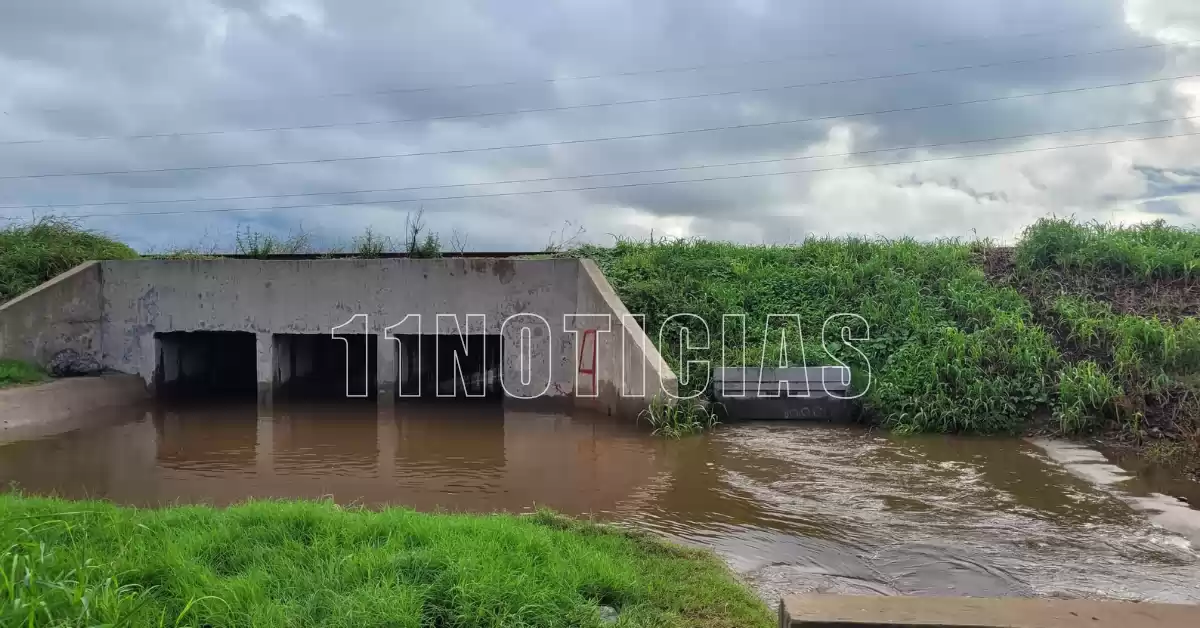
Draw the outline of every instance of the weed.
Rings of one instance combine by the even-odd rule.
[[[265,258],[275,255],[290,255],[307,253],[311,251],[311,235],[302,230],[292,234],[284,239],[269,233],[251,230],[248,226],[243,229],[239,228],[235,237],[235,252],[239,255],[256,258]]]
[[[364,258],[378,258],[394,249],[394,245],[390,237],[377,235],[371,228],[367,228],[363,235],[354,238],[351,245],[357,256]]]
[[[24,384],[37,383],[47,379],[46,373],[36,366],[23,361],[15,360],[0,359],[0,388]]]
[[[1093,361],[1083,361],[1069,366],[1059,372],[1058,397],[1055,403],[1054,414],[1062,432],[1068,434],[1078,434],[1092,431],[1102,426],[1099,420],[1107,416],[1115,418],[1122,395],[1121,388]]]
[[[695,399],[676,400],[670,401],[660,395],[652,400],[650,405],[639,414],[638,420],[647,422],[653,429],[654,434],[672,438],[677,438],[713,430],[719,425],[718,412],[720,404],[709,406]]]
[[[441,243],[438,235],[431,232],[426,232],[426,226],[424,220],[424,210],[422,209],[414,215],[406,216],[405,223],[406,238],[405,243],[405,251],[410,258],[435,258],[441,256]]]

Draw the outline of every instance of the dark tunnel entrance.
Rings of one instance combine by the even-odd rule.
[[[374,399],[377,389],[377,370],[378,344],[376,335],[362,334],[344,334],[334,337],[330,334],[275,334],[273,338],[275,367],[274,380],[277,392],[284,397],[290,399]]]
[[[398,393],[403,397],[419,397],[425,399],[481,399],[501,400],[504,394],[500,378],[500,367],[502,363],[502,349],[501,336],[497,334],[427,334],[423,335],[399,335],[398,360],[400,371]]]
[[[243,396],[253,398],[257,390],[257,348],[255,334],[247,332],[197,331],[155,333],[157,357],[155,379],[157,395],[168,397],[239,397]]]

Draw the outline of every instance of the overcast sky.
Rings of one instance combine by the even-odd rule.
[[[230,245],[238,227],[286,234],[304,229],[324,245],[345,242],[366,228],[399,236],[407,214],[423,207],[426,222],[447,240],[453,231],[473,250],[531,250],[583,228],[582,241],[611,242],[613,236],[677,235],[772,243],[802,240],[807,234],[1013,238],[1036,218],[1053,213],[1089,220],[1200,223],[1200,136],[1053,150],[1049,147],[1200,132],[1200,104],[1200,64],[1200,4],[1192,0],[579,0],[572,1],[228,0],[33,0],[6,2],[0,12],[0,213],[23,221],[43,214],[105,214],[80,219],[143,250]],[[959,142],[1154,122],[1146,124],[965,144]],[[321,163],[226,168],[221,166],[316,160]],[[529,179],[552,179],[518,184],[432,187]],[[1012,155],[954,159],[967,154],[1015,151]],[[631,185],[685,179],[715,179],[707,182]],[[271,212],[223,210],[286,205]],[[648,169],[660,172],[578,178]],[[509,193],[587,187],[558,193]]]

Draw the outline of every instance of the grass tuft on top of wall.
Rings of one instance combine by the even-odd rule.
[[[617,626],[740,628],[773,626],[768,609],[712,555],[665,544],[650,538],[541,513],[534,516],[424,514],[402,509],[378,511],[341,508],[331,503],[262,501],[221,509],[189,506],[150,510],[117,507],[105,502],[76,502],[0,494],[0,626],[86,625],[268,627],[273,626],[350,627],[371,626],[477,628],[508,626],[597,628],[605,625],[600,606],[617,610]]]
[[[0,230],[0,303],[10,300],[86,260],[125,259],[137,257],[136,252],[126,245],[85,229],[67,220],[56,218],[45,218],[29,224],[12,226]]]

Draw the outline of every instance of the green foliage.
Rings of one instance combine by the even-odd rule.
[[[1115,226],[1098,223],[1079,223],[1071,219],[1045,218],[1026,229],[1017,250],[1017,261],[1024,269],[1051,268],[1097,272],[1106,271],[1148,279],[1200,278],[1200,230],[1175,228],[1161,221],[1133,226]]]
[[[653,429],[654,434],[672,438],[679,438],[715,429],[720,424],[715,407],[706,407],[705,404],[695,399],[668,400],[661,395],[653,399],[650,405],[639,414],[638,420],[647,422]]]
[[[1068,366],[1058,373],[1058,397],[1054,406],[1054,416],[1059,421],[1061,432],[1068,434],[1075,434],[1092,431],[1102,426],[1100,420],[1107,417],[1115,418],[1123,393],[1119,386],[1094,361],[1086,360]]]
[[[1032,323],[1028,302],[1012,289],[996,287],[985,279],[973,247],[953,241],[922,243],[913,240],[825,239],[811,239],[798,246],[747,246],[695,240],[644,242],[618,241],[613,248],[581,247],[572,254],[595,259],[632,314],[645,314],[645,328],[676,373],[686,360],[711,360],[713,365],[832,365],[843,362],[853,370],[852,386],[863,392],[866,410],[886,425],[901,431],[991,432],[1018,430],[1038,406],[1049,402],[1058,355],[1044,331]],[[746,315],[747,354],[741,354],[741,327],[732,323],[727,339],[720,335],[723,315]],[[706,324],[710,331],[708,348],[679,352],[680,330],[688,329],[694,345],[702,345]],[[806,351],[797,350],[795,320],[785,318],[768,319],[771,314],[798,315]],[[687,388],[694,389],[706,382],[702,368],[687,374]],[[781,340],[786,329],[789,351],[781,361]],[[848,315],[862,316],[870,331],[858,320]],[[697,316],[670,318],[684,312]]]
[[[762,627],[773,626],[768,609],[711,554],[670,546],[647,537],[540,513],[534,516],[422,514],[398,508],[376,512],[311,502],[253,502],[224,509],[184,507],[144,510],[116,507],[106,502],[72,502],[0,494],[0,626],[286,626],[593,627],[601,627],[600,604],[619,610],[619,626]]]
[[[137,253],[127,246],[65,220],[54,218],[45,218],[31,224],[12,226],[0,230],[0,302],[7,301],[68,270],[81,263],[91,260],[124,259],[137,257]]]
[[[1152,389],[1167,376],[1200,372],[1200,322],[1192,318],[1173,324],[1156,318],[1114,313],[1107,304],[1071,297],[1060,297],[1055,300],[1051,310],[1059,326],[1067,332],[1067,337],[1084,351],[1098,356],[1121,379],[1135,383],[1142,383]]]
[[[48,377],[43,371],[34,365],[21,361],[0,359],[0,388],[17,385],[35,383],[43,381]]]

